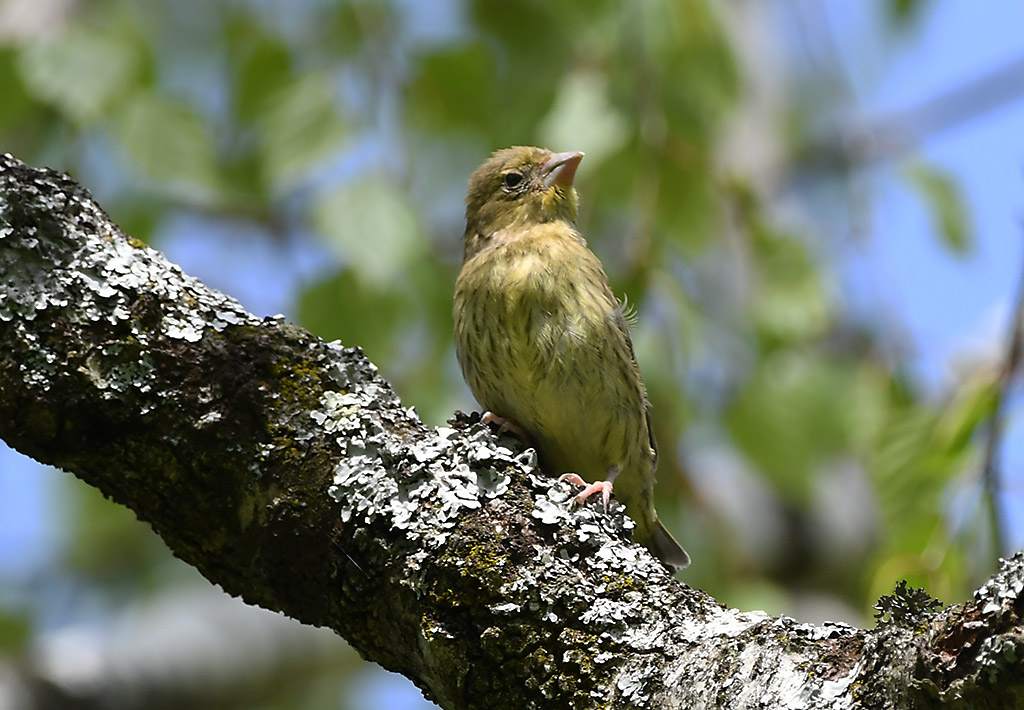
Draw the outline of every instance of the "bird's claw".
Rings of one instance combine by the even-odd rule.
[[[612,483],[608,481],[600,481],[588,484],[576,473],[566,473],[559,477],[558,481],[566,481],[584,487],[582,491],[572,498],[572,505],[578,505],[582,506],[590,496],[600,491],[602,495],[603,509],[607,512],[612,490]]]
[[[530,445],[529,437],[524,429],[513,421],[500,416],[488,410],[482,415],[481,420],[485,425],[495,424],[499,425],[498,434],[509,433],[526,445]]]

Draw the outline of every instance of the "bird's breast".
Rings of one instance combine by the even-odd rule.
[[[587,350],[592,350],[605,339],[608,322],[618,304],[604,297],[603,272],[594,273],[587,262],[594,258],[586,248],[575,244],[555,241],[508,245],[495,251],[493,263],[488,269],[490,276],[485,300],[497,305],[499,338],[503,332],[517,351],[515,355],[537,373],[566,366]]]
[[[455,315],[457,345],[463,369],[474,393],[485,407],[513,409],[546,408],[560,400],[581,399],[584,380],[616,356],[608,351],[627,335],[616,330],[620,312],[597,259],[578,237],[548,235],[541,229],[540,234],[498,242],[467,261],[457,282]],[[519,416],[536,416],[536,412],[518,412]]]

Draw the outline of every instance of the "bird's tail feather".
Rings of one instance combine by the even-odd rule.
[[[674,572],[678,571],[689,566],[691,562],[689,555],[673,537],[659,520],[655,520],[655,524],[652,526],[649,546],[652,552],[668,567]]]

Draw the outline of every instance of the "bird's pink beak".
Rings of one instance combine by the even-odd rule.
[[[554,153],[544,161],[542,168],[544,172],[544,186],[549,187],[557,185],[562,186],[571,186],[578,166],[585,155],[581,151]]]

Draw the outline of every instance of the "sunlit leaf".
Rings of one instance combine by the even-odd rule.
[[[265,102],[263,115],[259,121],[259,140],[268,182],[286,181],[312,165],[333,156],[346,136],[347,130],[338,110],[334,93],[326,77],[319,74],[310,74],[287,85]]]
[[[890,405],[890,392],[891,374],[875,363],[868,362],[861,365],[856,377],[851,394],[852,398],[850,406],[851,440],[854,452],[862,457],[869,456],[877,442],[886,423]]]
[[[124,103],[119,116],[117,137],[140,168],[151,177],[162,180],[177,181],[208,188],[216,186],[216,165],[212,139],[206,124],[185,104],[157,94],[139,93]]]
[[[403,278],[407,269],[425,253],[426,241],[414,209],[401,192],[381,178],[371,178],[342,186],[322,196],[315,210],[315,225],[341,257],[360,279],[381,288]]]
[[[96,121],[114,106],[114,102],[129,92],[139,81],[144,59],[139,45],[130,39],[116,34],[75,27],[62,35],[41,40],[26,47],[20,58],[19,67],[25,87],[37,98],[54,106],[74,122],[84,124]]]
[[[996,399],[1000,382],[987,373],[981,373],[961,384],[952,400],[944,408],[937,423],[935,434],[936,444],[944,450],[954,452],[962,450],[981,426],[990,420],[995,410]]]
[[[869,469],[879,492],[878,500],[888,547],[905,553],[922,552],[927,546],[935,544],[935,536],[945,530],[943,501],[951,482],[962,472],[975,455],[970,435],[987,412],[989,395],[985,387],[971,388],[940,411],[922,404],[897,403],[892,406],[868,461]]]

